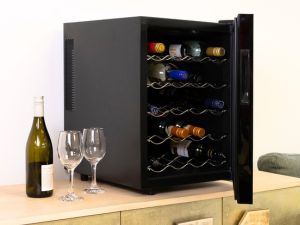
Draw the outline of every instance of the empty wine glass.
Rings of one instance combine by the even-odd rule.
[[[73,190],[73,183],[74,171],[75,169],[80,163],[83,158],[82,147],[82,136],[80,131],[61,131],[59,135],[58,146],[57,148],[58,156],[61,162],[66,169],[67,167],[68,173],[69,171],[70,177],[69,182],[70,186],[68,190],[68,194],[65,195],[60,197],[60,200],[65,201],[73,201],[83,199],[82,197],[76,195]]]
[[[104,132],[103,128],[91,128],[87,129],[83,129],[83,151],[85,159],[90,162],[92,171],[92,181],[90,187],[85,189],[85,192],[91,194],[104,193],[103,189],[97,185],[96,176],[96,170],[98,162],[105,156],[106,152],[106,144],[105,139]]]

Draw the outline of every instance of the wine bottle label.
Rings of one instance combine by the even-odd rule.
[[[169,47],[169,55],[175,57],[183,57],[183,54],[182,56],[181,51],[182,45],[180,44],[171,44]]]
[[[42,165],[41,168],[41,191],[48,191],[53,190],[53,164],[48,164],[50,165]]]
[[[189,157],[188,149],[189,145],[193,142],[189,140],[186,140],[178,143],[172,142],[171,145],[171,150],[172,154],[176,154],[180,156],[187,157]]]

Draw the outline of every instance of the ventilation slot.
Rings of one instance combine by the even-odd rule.
[[[65,94],[64,92],[65,100],[65,109],[71,111],[75,109],[75,84],[74,63],[74,39],[65,39],[64,48],[64,85]]]

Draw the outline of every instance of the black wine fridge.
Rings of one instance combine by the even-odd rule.
[[[98,165],[97,179],[150,194],[158,192],[162,187],[217,180],[232,180],[235,196],[238,203],[252,203],[253,183],[253,27],[253,14],[241,14],[232,20],[222,20],[218,22],[203,22],[145,17],[137,17],[68,23],[64,24],[64,128],[80,130],[86,127],[104,127],[107,144],[107,154]],[[91,174],[90,164],[84,160],[76,170],[83,178]]]

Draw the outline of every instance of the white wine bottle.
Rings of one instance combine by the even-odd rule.
[[[212,148],[208,148],[204,147],[201,143],[193,142],[189,140],[183,140],[185,141],[177,142],[171,142],[171,153],[174,155],[190,158],[194,158],[200,161],[205,161],[209,159],[210,160],[215,162],[220,163],[226,160],[226,158],[224,154],[220,152],[218,152],[214,149]]]
[[[26,148],[26,193],[28,197],[39,198],[47,197],[52,196],[53,192],[53,152],[51,140],[47,130],[46,125],[44,119],[44,97],[34,97],[34,117],[32,127],[27,141]]]

